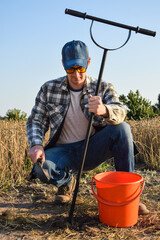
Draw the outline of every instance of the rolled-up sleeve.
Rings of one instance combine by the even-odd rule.
[[[115,125],[119,124],[123,122],[125,118],[127,113],[127,109],[125,105],[121,102],[120,101],[116,91],[111,83],[108,83],[104,90],[103,99],[102,98],[103,103],[106,107],[108,109],[109,115],[105,120],[106,120],[108,124]]]

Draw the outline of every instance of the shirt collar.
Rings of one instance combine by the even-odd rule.
[[[65,76],[62,80],[60,84],[60,88],[65,91],[68,91],[68,87],[67,76]]]
[[[82,89],[83,94],[87,94],[92,93],[92,95],[95,91],[93,87],[93,84],[90,77],[86,76],[86,81],[84,85],[83,90]],[[60,84],[60,88],[65,91],[68,91],[68,85],[67,76],[65,76],[62,80]]]

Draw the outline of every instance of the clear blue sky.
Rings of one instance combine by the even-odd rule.
[[[64,13],[66,8],[84,12],[88,14],[129,25],[136,27],[146,28],[157,32],[156,37],[151,37],[133,32],[130,40],[124,48],[114,52],[108,52],[103,76],[103,80],[113,83],[119,95],[123,94],[127,95],[131,89],[134,93],[138,88],[141,95],[155,104],[160,92],[160,0],[149,0],[80,0],[82,1],[64,0],[0,0],[0,116],[4,116],[9,109],[17,108],[25,112],[29,115],[37,93],[44,82],[65,75],[61,62],[61,50],[64,44],[69,41],[78,39],[83,41],[88,45],[90,56],[92,61],[88,71],[88,76],[98,77],[103,51],[95,45],[90,38],[89,29],[91,21],[71,16]],[[128,34],[127,30],[122,29],[99,23],[95,23],[93,29],[93,33],[96,40],[105,47],[115,47],[119,45],[124,41]]]

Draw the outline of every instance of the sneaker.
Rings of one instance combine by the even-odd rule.
[[[57,192],[55,197],[54,199],[54,203],[66,203],[70,202],[71,198],[72,198],[72,194],[75,188],[76,181],[75,176],[72,175],[72,183],[68,186],[62,186],[58,188],[58,192]]]
[[[142,215],[146,215],[150,212],[149,211],[145,205],[141,203],[139,203],[139,213],[137,214]]]

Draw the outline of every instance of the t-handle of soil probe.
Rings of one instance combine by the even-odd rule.
[[[146,35],[155,37],[156,36],[156,32],[146,29],[145,29],[138,27],[137,26],[137,30],[136,33],[140,33]]]
[[[69,9],[65,9],[65,14],[67,14],[78,17],[85,19],[86,13],[84,13],[77,11]]]
[[[106,19],[104,19],[97,17],[89,15],[86,13],[84,13],[77,11],[69,9],[65,9],[65,14],[68,14],[73,16],[78,17],[85,19],[89,19],[93,21],[97,21],[100,22],[114,26],[126,29],[133,31],[136,31],[134,32],[144,34],[146,35],[155,37],[156,33],[155,31],[147,30],[149,29],[144,29],[139,27],[135,27],[123,24],[116,22],[111,21]]]

